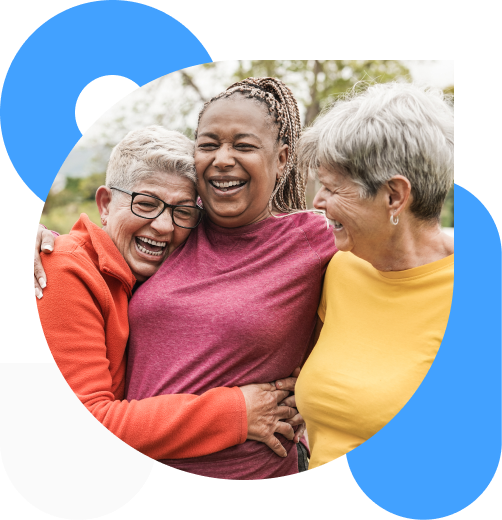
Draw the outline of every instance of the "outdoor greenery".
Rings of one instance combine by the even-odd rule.
[[[80,178],[66,177],[66,184],[64,189],[56,193],[52,189],[49,193],[43,211],[41,219],[41,223],[50,229],[55,230],[62,234],[67,234],[78,219],[81,213],[86,213],[93,222],[100,225],[100,216],[95,201],[95,195],[97,188],[105,183],[105,172],[98,174],[93,174],[87,177]]]
[[[252,60],[207,64],[179,71],[159,79],[138,90],[115,107],[100,120],[72,151],[74,160],[81,153],[80,163],[86,163],[84,168],[79,166],[79,160],[70,161],[70,171],[61,173],[48,196],[41,220],[44,225],[61,233],[67,233],[83,211],[96,223],[100,223],[99,215],[94,201],[95,190],[104,183],[107,159],[113,146],[131,129],[156,124],[181,131],[192,137],[197,123],[197,115],[203,103],[232,83],[250,76],[275,76],[286,82],[294,92],[299,104],[304,126],[310,125],[321,111],[338,96],[355,86],[362,89],[372,82],[385,82],[394,80],[411,81],[409,70],[401,62],[393,60],[368,61],[360,60]],[[453,227],[453,188],[447,198],[442,217],[442,226]],[[307,199],[309,207],[319,186],[312,180],[308,180]],[[444,91],[453,95],[454,89],[452,85]]]

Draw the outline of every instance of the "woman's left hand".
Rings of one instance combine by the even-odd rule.
[[[298,427],[295,432],[294,441],[297,444],[305,432],[306,427],[302,414],[298,413],[292,418],[284,421],[291,425],[294,429],[297,425]],[[297,378],[300,373],[300,367],[297,367],[290,377],[276,381],[275,384],[277,388],[294,392]],[[291,395],[283,400],[279,405],[285,405],[296,409],[296,402],[295,395]]]

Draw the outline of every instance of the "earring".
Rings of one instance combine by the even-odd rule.
[[[397,225],[399,222],[399,216],[397,216],[391,215],[390,220],[390,221],[393,225]]]

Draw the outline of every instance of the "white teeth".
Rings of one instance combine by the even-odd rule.
[[[138,239],[150,244],[157,246],[163,247],[167,245],[167,242],[159,242],[143,237],[137,237]]]
[[[136,244],[139,250],[144,253],[154,256],[160,256],[162,255],[162,251],[156,252],[150,251],[138,244]]]
[[[212,181],[212,182],[216,187],[221,188],[227,188],[239,185],[243,183],[243,181],[230,181],[226,182]]]

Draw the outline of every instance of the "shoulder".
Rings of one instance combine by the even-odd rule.
[[[53,252],[49,254],[41,253],[42,262],[49,279],[54,273],[58,278],[58,282],[63,281],[65,276],[79,276],[86,272],[87,276],[102,278],[98,268],[93,258],[95,253],[86,241],[81,236],[67,235],[61,235],[55,239],[55,247]]]
[[[303,232],[310,246],[318,255],[324,268],[337,251],[335,244],[333,233],[325,216],[321,214],[312,212],[302,212],[289,215],[285,220],[291,220],[295,227]]]

